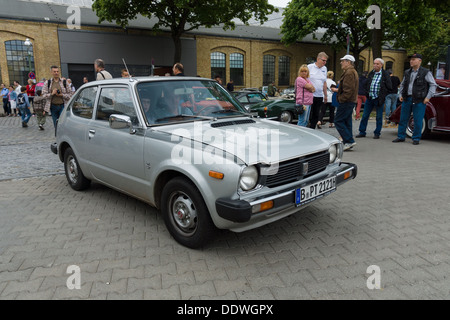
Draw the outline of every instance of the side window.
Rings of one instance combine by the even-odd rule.
[[[249,102],[247,96],[245,95],[240,97],[239,96],[238,101],[243,103],[247,103]]]
[[[259,94],[250,94],[249,97],[249,101],[252,102],[258,102],[263,101],[262,96]]]
[[[113,88],[102,88],[99,99],[96,116],[96,120],[103,120],[108,121],[110,116],[113,114],[126,115],[130,117],[133,123],[138,123],[135,108],[132,101],[131,94],[128,88],[120,87],[115,87]]]
[[[98,87],[88,87],[81,91],[72,105],[72,111],[74,115],[84,118],[91,119],[93,114],[93,110],[97,93]]]

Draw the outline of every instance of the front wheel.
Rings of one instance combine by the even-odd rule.
[[[292,122],[293,117],[291,113],[288,111],[283,111],[280,115],[280,121],[283,122],[288,123]]]
[[[176,241],[185,246],[191,248],[197,248],[206,244],[212,237],[215,227],[211,219],[210,214],[199,191],[191,182],[186,179],[181,177],[177,177],[169,181],[164,187],[161,199],[161,211],[167,228]]]

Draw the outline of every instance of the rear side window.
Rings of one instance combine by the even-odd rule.
[[[98,88],[96,87],[88,87],[81,91],[72,105],[72,111],[74,115],[87,119],[91,119],[93,114],[93,110]]]

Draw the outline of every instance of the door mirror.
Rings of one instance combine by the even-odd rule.
[[[137,131],[133,128],[131,119],[129,116],[116,114],[112,114],[109,118],[109,124],[112,129],[119,129],[130,128],[130,134],[133,134]]]

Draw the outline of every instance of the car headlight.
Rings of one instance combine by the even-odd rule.
[[[256,167],[254,166],[249,166],[244,168],[241,174],[239,181],[239,185],[242,190],[247,191],[252,189],[257,185],[258,179],[258,171]]]
[[[343,150],[341,142],[337,144],[334,144],[330,146],[329,151],[330,156],[329,163],[333,163],[341,159],[342,157]]]

